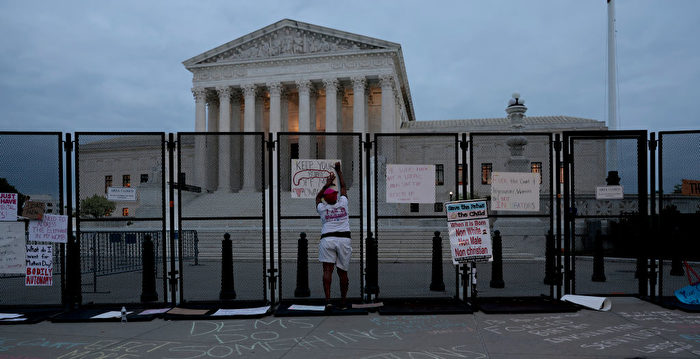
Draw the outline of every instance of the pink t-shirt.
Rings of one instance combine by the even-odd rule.
[[[350,232],[349,218],[348,201],[346,196],[340,195],[336,203],[332,205],[322,202],[317,205],[317,211],[321,218],[322,224],[322,234],[333,232]]]

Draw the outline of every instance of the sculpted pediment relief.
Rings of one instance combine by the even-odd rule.
[[[355,50],[362,50],[381,49],[382,47],[353,40],[346,39],[326,34],[290,27],[284,27],[224,51],[199,62],[200,64],[276,58],[280,57],[331,53]]]

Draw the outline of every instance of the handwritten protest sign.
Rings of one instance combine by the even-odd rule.
[[[25,226],[23,222],[8,222],[6,223],[0,223],[0,273],[7,273],[20,274],[24,273],[25,267]]]
[[[137,201],[136,190],[135,188],[125,187],[108,187],[107,199],[111,201]]]
[[[462,201],[448,202],[445,204],[452,257],[454,264],[475,261],[492,261],[492,248],[489,221],[487,213],[487,204],[485,200],[471,200],[469,201]]]
[[[53,272],[53,249],[52,245],[44,245],[28,244],[26,247],[26,269],[25,286],[52,286]]]
[[[386,164],[386,203],[435,203],[435,165],[412,165]]]
[[[67,243],[67,225],[68,217],[64,215],[58,215],[46,214],[41,221],[30,221],[29,228],[29,241],[61,243]]]
[[[502,211],[539,211],[540,205],[540,194],[539,173],[502,172],[492,172],[491,197],[491,209]]]
[[[22,210],[22,216],[29,219],[36,220],[41,220],[45,212],[46,208],[46,204],[43,202],[32,201],[28,201],[24,203]]]
[[[334,164],[341,161],[332,159],[292,159],[291,166],[291,198],[315,198],[319,191],[325,185],[327,177],[333,174],[337,177],[334,168]],[[338,183],[337,179],[333,188],[337,189]]]
[[[0,193],[0,221],[17,221],[17,193]]]

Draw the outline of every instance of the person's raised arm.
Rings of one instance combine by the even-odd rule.
[[[323,197],[324,191],[332,185],[335,178],[335,175],[331,173],[327,178],[326,183],[320,190],[316,197],[316,205],[318,206],[319,203],[321,203]]]
[[[336,162],[334,168],[338,176],[340,187],[340,194],[346,197],[347,197],[347,191],[341,169],[340,162]]]

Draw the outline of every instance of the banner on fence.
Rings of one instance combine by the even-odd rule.
[[[682,179],[681,188],[681,193],[682,195],[693,196],[700,196],[700,181],[696,180],[694,180]]]
[[[25,226],[23,222],[0,222],[0,273],[17,274],[21,274],[25,272],[26,242],[25,239]]]
[[[518,172],[492,172],[491,195],[491,209],[502,211],[539,211],[540,207],[540,174],[526,172],[522,173]]]
[[[341,161],[334,159],[291,159],[291,198],[315,198],[320,190],[325,184],[328,177],[333,173],[337,179],[337,174],[334,169],[334,164]],[[337,189],[339,184],[336,178],[335,185],[331,187]]]
[[[610,186],[596,186],[596,200],[609,199],[624,199],[624,191],[622,186],[618,185],[614,185]]]
[[[67,243],[67,227],[68,217],[64,215],[58,215],[46,214],[41,221],[30,221],[29,228],[29,241],[61,243]]]
[[[130,202],[137,201],[136,189],[129,187],[108,187],[107,199],[111,201],[115,201]]]
[[[25,286],[52,286],[53,272],[53,245],[48,245],[26,244],[26,269]]]
[[[457,201],[445,203],[447,215],[447,222],[452,258],[454,264],[478,261],[492,261],[492,246],[486,200],[468,200],[466,201]]]
[[[435,203],[435,165],[416,165],[386,164],[386,203]]]
[[[17,193],[0,193],[0,221],[17,221],[17,207],[18,209]]]

